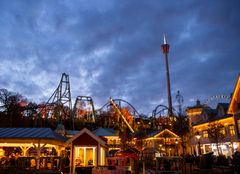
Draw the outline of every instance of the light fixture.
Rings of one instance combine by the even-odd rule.
[[[196,137],[198,140],[202,137],[201,136],[199,132],[196,132]]]
[[[196,135],[196,137],[198,141],[199,156],[200,154],[201,156],[201,149],[200,140],[201,136],[199,132],[197,130],[195,137]]]
[[[178,140],[176,138],[175,143],[178,144]]]

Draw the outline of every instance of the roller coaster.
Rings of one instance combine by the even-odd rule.
[[[113,99],[110,97],[109,101],[96,111],[97,113],[97,119],[103,124],[100,126],[105,127],[117,128],[121,125],[120,124],[122,120],[127,126],[132,133],[134,133],[136,129],[137,125],[141,124],[140,119],[140,115],[134,107],[133,105],[132,105],[128,102],[122,99]]]
[[[70,120],[69,123],[72,127],[73,123],[72,114],[71,115],[72,109],[71,94],[70,90],[70,86],[69,75],[68,75],[65,73],[63,73],[61,77],[60,82],[58,86],[51,96],[47,101],[47,102],[39,104],[38,109],[39,110],[37,119],[35,119],[35,126],[37,126],[38,122],[38,121],[40,118],[44,120],[50,119],[54,121],[59,124],[60,123],[61,123],[65,120]]]
[[[75,102],[73,110],[73,117],[79,119],[81,119],[86,122],[95,122],[95,110],[93,100],[90,96],[78,96],[75,101]]]
[[[174,115],[169,116],[169,108],[167,106],[163,105],[159,104],[161,105],[156,106],[156,108],[152,111],[151,122],[152,120],[153,129],[159,129],[157,130],[167,129],[172,129],[173,120],[174,121],[176,121],[177,112],[176,111],[173,107],[171,113]]]
[[[153,110],[151,118],[145,119],[140,115],[133,105],[125,100],[121,99],[114,99],[110,98],[107,103],[100,108],[95,110],[93,99],[89,96],[77,96],[72,110],[71,94],[70,87],[69,75],[63,73],[59,84],[57,88],[53,93],[46,103],[39,105],[41,118],[48,118],[55,119],[59,125],[64,120],[69,120],[69,125],[71,125],[74,130],[74,123],[76,120],[80,120],[85,123],[91,123],[97,126],[113,128],[118,129],[123,122],[126,125],[130,132],[133,133],[142,128],[161,129],[165,128],[173,122],[174,117],[169,117],[169,108],[163,105],[159,105]],[[176,112],[173,107],[174,116]]]

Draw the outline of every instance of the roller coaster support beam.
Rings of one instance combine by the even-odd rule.
[[[134,133],[134,131],[130,125],[127,121],[126,119],[116,104],[112,98],[110,96],[110,102],[114,107],[118,113],[119,113],[121,117],[124,121],[132,133]]]

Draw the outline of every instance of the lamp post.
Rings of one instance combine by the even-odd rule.
[[[165,58],[166,68],[166,73],[168,88],[168,110],[169,108],[168,112],[169,116],[172,116],[173,115],[172,110],[172,102],[171,93],[170,80],[169,69],[168,60],[168,56],[170,45],[168,44],[167,43],[165,35],[164,36],[164,43],[161,45],[163,53]]]
[[[175,142],[176,146],[176,150],[177,154],[176,154],[178,157],[178,139],[176,139]]]
[[[197,151],[199,151],[199,155],[201,155],[201,151],[200,140],[201,136],[199,132],[196,132],[196,137],[198,141],[198,146],[199,150]]]

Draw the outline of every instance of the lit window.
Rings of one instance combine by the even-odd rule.
[[[207,131],[203,131],[203,138],[208,138],[208,132]]]
[[[238,131],[240,134],[240,118],[238,121],[237,119]]]
[[[80,167],[91,166],[95,166],[96,164],[97,155],[96,152],[96,147],[75,147],[75,151],[74,155],[75,153],[74,167]]]
[[[225,128],[222,128],[220,131],[221,134],[225,135]]]
[[[113,145],[114,145],[118,144],[116,143],[116,139],[113,140]]]
[[[235,135],[235,132],[234,125],[230,125],[229,127],[229,131],[230,135]]]
[[[103,165],[101,166],[105,165],[105,149],[102,147],[101,146],[100,153],[101,153],[100,157],[101,157],[100,161],[100,165]]]

